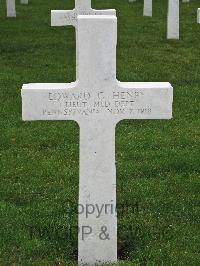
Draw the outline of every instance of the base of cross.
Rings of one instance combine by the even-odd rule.
[[[173,88],[168,82],[119,82],[116,78],[116,56],[117,34],[117,20],[115,16],[94,15],[96,16],[77,16],[77,39],[79,74],[76,82],[59,84],[27,84],[22,87],[22,114],[23,120],[33,121],[38,120],[75,120],[80,126],[80,162],[79,185],[79,205],[81,209],[78,213],[79,226],[78,255],[79,264],[92,265],[117,262],[117,223],[116,200],[116,177],[115,154],[115,128],[118,122],[125,119],[172,119]]]

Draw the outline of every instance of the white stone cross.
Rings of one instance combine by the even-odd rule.
[[[16,17],[16,11],[15,4],[15,0],[6,0],[7,13],[7,17]]]
[[[168,15],[167,32],[167,39],[179,39],[179,0],[168,0]]]
[[[152,17],[152,0],[144,0],[144,4],[143,13],[144,16],[148,16]]]
[[[29,121],[40,120],[74,120],[80,125],[80,156],[79,191],[79,226],[78,256],[79,264],[111,263],[117,261],[117,218],[115,210],[116,204],[116,177],[115,154],[115,128],[118,122],[124,119],[171,119],[172,115],[173,89],[169,83],[119,82],[116,78],[116,55],[117,33],[117,20],[116,16],[93,15],[95,16],[80,15],[77,20],[78,30],[79,68],[79,78],[76,82],[56,84],[55,83],[39,84],[29,84],[23,85],[22,92],[22,112],[23,120]]]
[[[80,15],[116,15],[116,11],[114,9],[102,10],[98,10],[92,9],[91,4],[91,0],[75,0],[75,8],[72,10],[52,10],[51,13],[51,26],[64,26],[71,25],[75,27],[76,29],[76,77],[78,78],[79,73],[78,50],[78,38],[77,29],[78,31],[77,24],[77,16]]]

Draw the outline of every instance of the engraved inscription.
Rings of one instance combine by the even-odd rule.
[[[92,10],[90,11],[85,12],[87,11],[80,11],[79,13],[75,12],[71,12],[64,15],[64,18],[68,21],[77,21],[78,14],[79,15],[103,15],[103,13],[99,12],[95,12]]]
[[[138,103],[145,95],[143,90],[117,91],[118,90],[107,93],[104,91],[97,91],[90,89],[89,91],[77,92],[64,92],[61,90],[53,91],[53,90],[47,93],[47,98],[49,103],[52,103],[52,108],[43,108],[42,113],[43,116],[74,116],[78,115],[85,116],[103,114],[112,115],[110,116],[124,115],[128,114],[129,115],[146,115],[151,114],[152,110],[149,106],[143,106],[138,108]]]

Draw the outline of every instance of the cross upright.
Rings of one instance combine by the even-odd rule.
[[[80,126],[80,162],[79,185],[79,206],[82,206],[78,216],[79,224],[78,259],[80,264],[94,265],[98,263],[111,263],[117,261],[117,216],[114,210],[116,206],[116,177],[115,154],[115,128],[118,122],[124,119],[171,119],[172,115],[173,89],[169,83],[137,82],[119,82],[116,78],[116,55],[117,33],[117,20],[116,16],[93,15],[95,16],[79,15],[77,21],[78,28],[79,70],[79,78],[76,82],[57,84],[53,83],[41,84],[24,84],[22,90],[22,112],[23,120],[29,121],[38,120],[75,120]]]
[[[91,0],[75,0],[75,8],[72,10],[52,10],[51,13],[51,26],[67,26],[71,25],[75,27],[76,31],[76,76],[78,79],[79,73],[79,66],[78,57],[79,59],[78,52],[78,36],[77,32],[78,30],[77,19],[78,15],[116,15],[116,10],[112,9],[102,10],[98,10],[92,9],[91,4]]]

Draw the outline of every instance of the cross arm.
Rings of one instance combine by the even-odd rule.
[[[115,121],[116,123],[124,119],[172,119],[173,87],[168,83],[149,83],[137,82],[133,83],[117,82],[117,84],[113,84],[112,88],[108,90],[107,89],[92,91],[87,88],[81,88],[77,81],[69,84],[29,84],[23,85],[22,92],[22,114],[23,120],[73,120],[77,121],[96,119],[106,119]]]
[[[118,119],[118,121],[125,119],[171,119],[172,117],[173,92],[173,89],[170,83],[166,82],[135,82],[131,83],[127,82],[118,82],[118,87],[114,93],[113,91],[113,96],[114,106],[121,110]]]
[[[21,91],[22,101],[22,119],[25,121],[48,120],[76,120],[73,115],[67,111],[66,102],[71,102],[75,105],[80,98],[83,97],[81,93],[77,93],[76,90],[77,82],[68,83],[62,83],[58,84],[52,83],[24,84]]]
[[[112,9],[104,10],[96,10],[91,8],[87,10],[75,10],[77,9],[71,10],[52,10],[51,13],[51,26],[65,26],[69,25],[76,26],[77,22],[77,19],[78,15],[116,15],[116,10]]]
[[[51,26],[61,26],[74,25],[74,23],[76,19],[77,16],[74,10],[52,10],[51,13]]]

